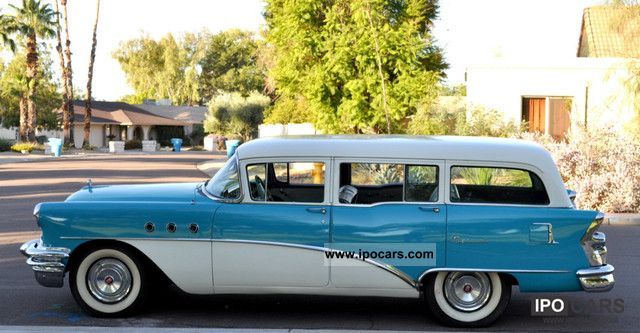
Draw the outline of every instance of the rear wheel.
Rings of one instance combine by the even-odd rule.
[[[489,325],[499,318],[506,308],[509,302],[511,294],[511,286],[504,281],[498,273],[474,272],[439,272],[428,277],[425,284],[425,298],[430,309],[437,319],[448,325],[463,327],[480,327]]]
[[[70,272],[70,287],[75,300],[83,310],[94,316],[105,317],[113,317],[129,315],[140,307],[146,295],[147,286],[145,273],[142,261],[127,249],[119,247],[103,248],[86,253],[74,268]]]

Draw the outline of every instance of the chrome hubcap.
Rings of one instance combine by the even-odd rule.
[[[467,312],[474,311],[482,307],[488,301],[491,290],[491,284],[487,275],[483,273],[473,272],[452,272],[447,275],[444,284],[445,297],[451,306],[459,310]]]
[[[127,296],[131,288],[132,282],[131,273],[125,264],[118,260],[109,258],[110,259],[101,259],[95,262],[90,268],[87,274],[87,283],[90,291],[94,297],[100,301],[107,303],[112,303],[119,302]]]

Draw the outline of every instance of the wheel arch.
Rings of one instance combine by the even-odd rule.
[[[418,285],[420,293],[423,294],[425,291],[425,287],[426,281],[430,278],[443,271],[448,272],[448,270],[436,270],[432,271],[428,271],[423,274],[418,281]],[[510,286],[519,285],[519,283],[515,276],[510,273],[506,272],[497,272],[501,279],[502,279]],[[451,272],[456,271],[455,269],[452,269]],[[485,272],[489,273],[492,271],[487,271]]]
[[[65,268],[65,272],[68,272],[78,267],[83,257],[91,251],[106,248],[121,248],[130,252],[140,260],[143,262],[144,268],[148,270],[151,276],[159,277],[157,281],[169,283],[173,283],[169,277],[145,254],[133,245],[117,240],[98,239],[85,242],[76,247],[70,254],[67,264]]]

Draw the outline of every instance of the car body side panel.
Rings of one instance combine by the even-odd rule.
[[[447,240],[447,267],[464,268],[493,269],[514,272],[522,291],[536,291],[581,290],[575,274],[578,269],[590,266],[579,243],[591,221],[596,217],[597,212],[561,208],[512,206],[506,205],[478,205],[448,204]],[[553,243],[548,243],[546,237],[541,242],[540,235],[536,233],[536,227],[540,224],[551,224],[553,234]]]
[[[212,292],[211,244],[212,218],[220,204],[199,195],[194,201],[166,202],[116,202],[102,201],[98,202],[76,201],[57,203],[44,203],[40,209],[40,221],[43,232],[43,245],[48,246],[70,248],[73,257],[73,251],[82,244],[94,240],[112,240],[126,243],[138,249],[155,263],[179,287],[187,292],[198,294],[207,294]],[[177,227],[175,233],[168,232],[166,226],[170,223],[175,223]],[[152,232],[145,231],[146,222],[152,222],[156,229]],[[189,231],[188,226],[193,223],[197,224],[199,228],[197,234]]]

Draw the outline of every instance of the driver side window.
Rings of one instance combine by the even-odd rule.
[[[324,201],[325,165],[321,162],[276,162],[272,163],[249,164],[246,168],[249,191],[252,201],[263,202],[289,202],[312,203],[320,203]]]
[[[249,184],[249,190],[250,196],[253,201],[266,201],[266,164],[253,164],[247,166],[247,176]]]

